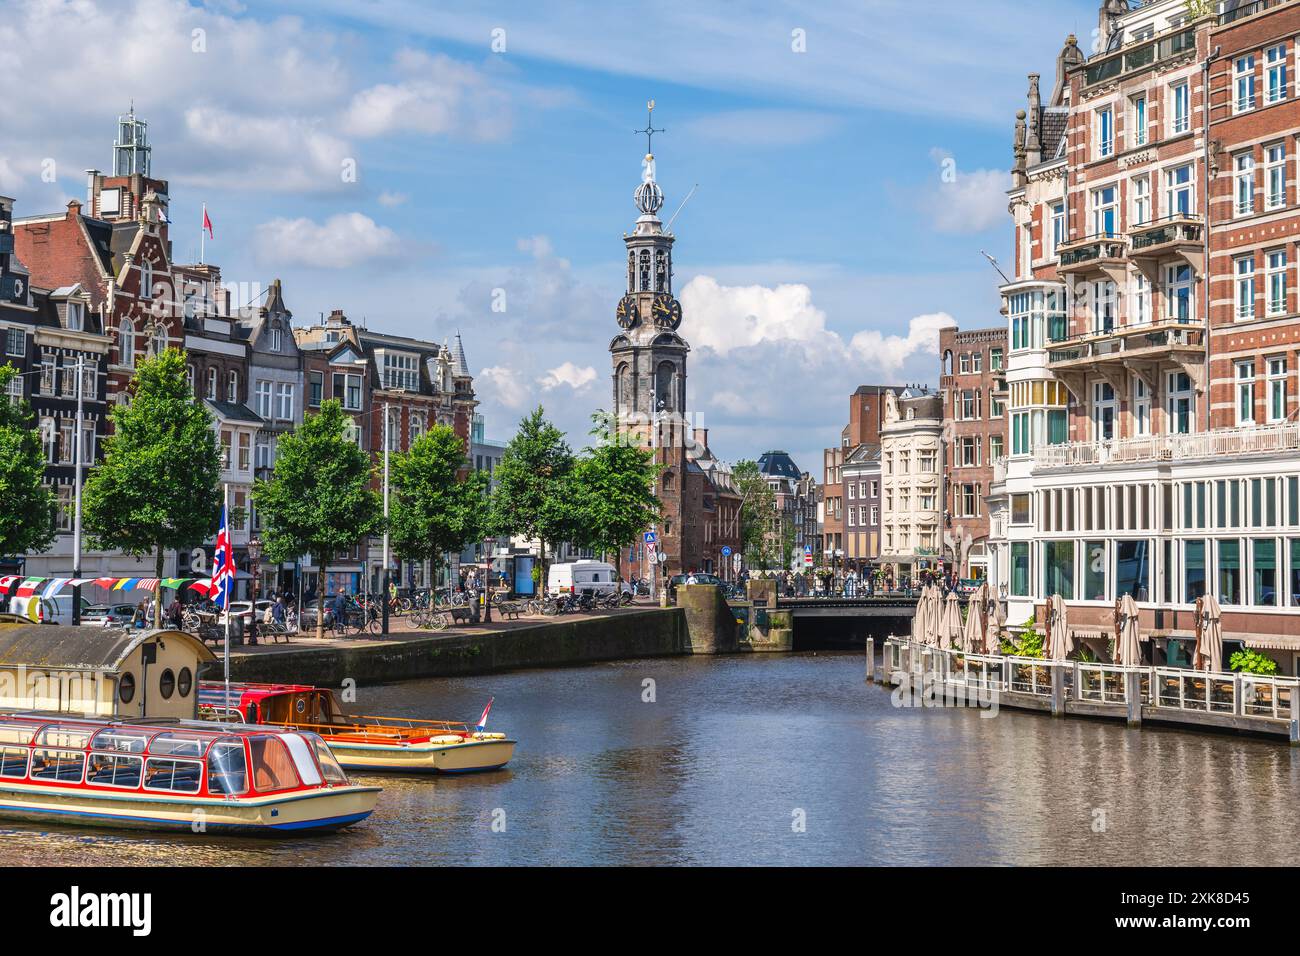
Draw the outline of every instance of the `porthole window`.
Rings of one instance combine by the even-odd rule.
[[[124,704],[128,704],[133,700],[135,692],[135,680],[134,675],[128,672],[121,675],[118,684],[118,694],[120,702]]]
[[[175,685],[176,681],[174,672],[169,668],[163,671],[160,679],[159,688],[163,699],[170,699],[175,689]]]
[[[184,667],[179,671],[177,683],[177,691],[181,697],[188,697],[193,685],[193,676],[191,671],[188,667]]]

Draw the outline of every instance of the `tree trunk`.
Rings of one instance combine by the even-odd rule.
[[[544,599],[547,595],[548,583],[545,540],[539,537],[539,561],[540,571],[538,587],[540,591],[539,597]]]
[[[326,583],[326,567],[322,556],[317,555],[316,559],[318,563],[317,578],[317,615],[316,636],[318,640],[323,640],[324,634],[324,620],[323,616],[324,598]]]
[[[155,569],[158,582],[155,592],[154,611],[154,629],[160,629],[162,625],[162,575],[164,564],[164,551],[160,544],[157,550]]]

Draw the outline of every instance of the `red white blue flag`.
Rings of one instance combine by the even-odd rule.
[[[494,698],[490,698],[476,726],[476,730],[481,732],[485,729],[488,717],[494,701]]]
[[[236,571],[229,532],[227,509],[223,506],[221,525],[217,537],[212,572],[212,582],[210,596],[220,607],[227,610],[233,593]]]

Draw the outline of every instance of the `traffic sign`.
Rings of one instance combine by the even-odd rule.
[[[653,541],[647,543],[645,546],[645,550],[648,555],[653,561],[656,550],[656,545]]]
[[[728,546],[723,546],[721,549],[721,554],[724,558],[730,556],[732,553],[732,549]]]
[[[643,539],[646,544],[653,544],[657,539],[657,534],[653,531],[644,532]]]

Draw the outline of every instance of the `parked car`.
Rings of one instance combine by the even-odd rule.
[[[606,562],[591,560],[552,564],[548,570],[547,592],[552,595],[571,594],[592,594],[598,596],[618,593],[620,589],[619,578],[613,565]]]
[[[250,601],[233,601],[230,607],[231,620],[242,620],[246,629],[251,622],[253,614],[253,607]],[[264,619],[265,612],[274,602],[268,599],[258,599],[257,604],[257,619],[259,623]],[[223,612],[217,616],[217,624],[224,626],[227,614]]]
[[[668,589],[670,600],[675,601],[678,586],[687,582],[690,578],[694,578],[694,584],[706,584],[725,587],[725,582],[713,574],[702,572],[696,572],[692,574],[679,574],[672,576],[668,584]]]
[[[73,594],[60,594],[44,600],[37,595],[26,597],[15,597],[10,599],[8,612],[25,617],[34,622],[67,625],[72,624]],[[82,612],[83,618],[90,603],[82,598]]]
[[[134,606],[126,603],[108,605],[88,605],[82,610],[81,621],[82,625],[130,625],[134,612]]]

